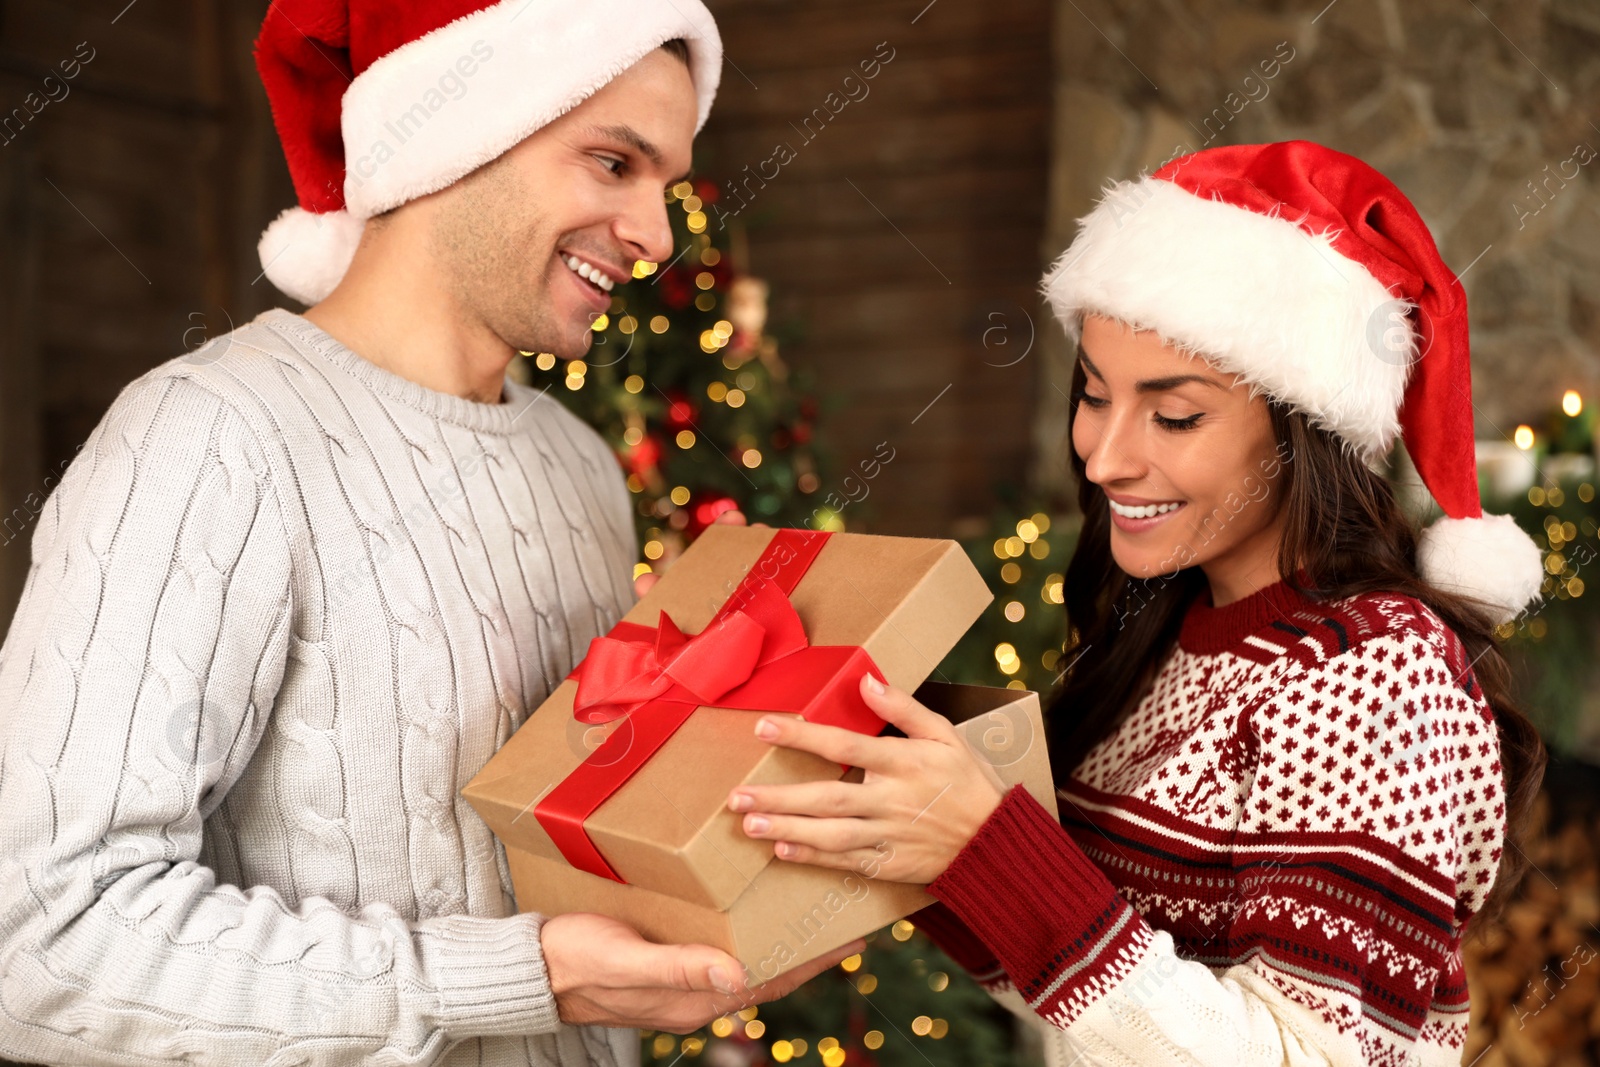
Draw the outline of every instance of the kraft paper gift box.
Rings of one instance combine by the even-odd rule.
[[[506,847],[519,909],[550,915],[582,910],[613,916],[660,943],[701,942],[728,950],[758,979],[766,979],[931,903],[922,887],[877,880],[875,870],[835,871],[776,860],[770,842],[749,838],[724,802],[734,786],[836,779],[859,771],[758,740],[752,730],[760,714],[793,714],[874,735],[885,726],[860,700],[858,681],[866,670],[903,689],[916,690],[993,597],[960,547],[953,541],[715,526],[709,528],[531,716],[462,792]],[[1015,690],[933,685],[917,695],[951,720],[1008,784],[1022,784],[1053,811],[1054,796],[1036,694]]]

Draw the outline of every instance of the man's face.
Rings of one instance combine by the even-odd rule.
[[[438,194],[430,229],[431,250],[465,316],[483,323],[516,350],[551,352],[563,359],[583,358],[593,337],[591,325],[610,305],[611,293],[568,265],[576,257],[586,275],[597,269],[614,287],[630,281],[635,260],[667,261],[674,253],[664,191],[689,171],[698,102],[686,64],[657,48],[572,110]]]

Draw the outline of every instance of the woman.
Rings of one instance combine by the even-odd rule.
[[[907,737],[864,737],[787,718],[761,719],[759,736],[866,769],[864,782],[737,788],[728,803],[781,859],[853,868],[876,846],[893,852],[881,877],[927,883],[938,902],[915,919],[1000,999],[1049,1023],[1058,1062],[1228,1064],[1460,1064],[1469,1010],[1459,948],[1474,919],[1493,913],[1525,866],[1515,836],[1543,772],[1543,745],[1513,702],[1491,630],[1538,594],[1540,552],[1506,517],[1481,515],[1473,459],[1464,295],[1414,209],[1394,185],[1357,159],[1304,142],[1204,150],[1112,190],[1044,281],[1054,311],[1081,346],[1070,401],[1071,438],[1084,526],[1067,578],[1068,666],[1048,727],[1062,822],[1019,787],[1008,792],[944,721],[903,693],[863,679],[864,699]],[[1419,536],[1376,467],[1399,433],[1445,517]]]

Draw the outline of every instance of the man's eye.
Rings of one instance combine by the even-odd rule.
[[[595,158],[613,174],[619,176],[623,173],[626,165],[622,160],[611,157],[596,155]]]

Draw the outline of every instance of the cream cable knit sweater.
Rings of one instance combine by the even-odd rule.
[[[557,1065],[637,1063],[636,1032],[562,1026],[543,969],[536,916],[516,915],[502,848],[457,793],[628,604],[635,547],[623,478],[603,441],[553,401],[508,380],[505,404],[483,404],[427,389],[369,363],[293,312],[273,310],[198,351],[155,368],[124,388],[50,497],[32,539],[32,568],[0,657],[0,1057],[52,1063],[272,1065],[298,1063]]]

